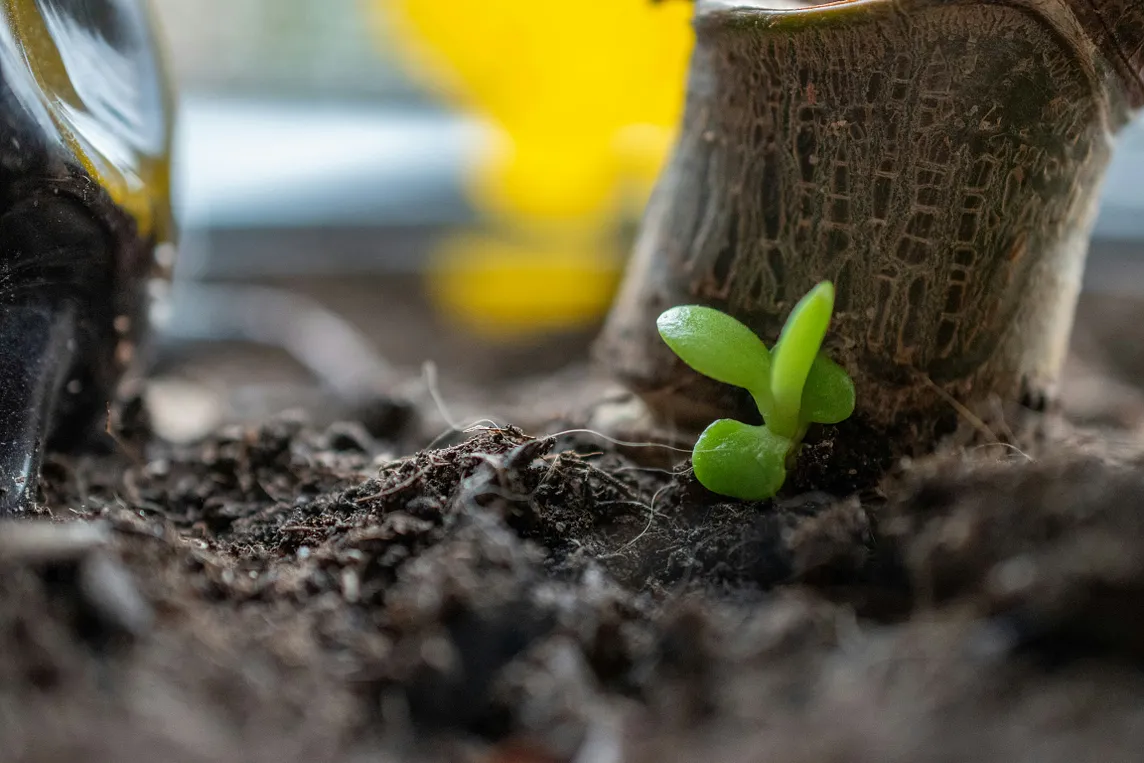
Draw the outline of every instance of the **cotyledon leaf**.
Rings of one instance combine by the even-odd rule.
[[[757,501],[773,497],[783,485],[786,476],[785,461],[793,443],[788,439],[777,435],[764,426],[753,426],[729,419],[720,419],[708,426],[700,436],[694,448],[692,460],[695,476],[703,486],[715,493],[739,499]]]
[[[775,433],[785,437],[794,437],[799,429],[799,412],[806,380],[820,349],[831,319],[834,300],[834,288],[831,282],[825,280],[816,286],[796,304],[785,324],[772,354],[770,387],[774,410],[767,424]]]
[[[702,306],[689,305],[671,308],[660,315],[657,321],[658,330],[667,345],[692,369],[717,381],[746,389],[757,395],[766,394],[771,362],[770,354],[763,342],[751,329],[736,319],[718,310]]]
[[[806,380],[801,402],[800,419],[805,423],[836,424],[848,418],[855,410],[856,395],[853,381],[843,368],[823,353],[819,353],[812,365]]]

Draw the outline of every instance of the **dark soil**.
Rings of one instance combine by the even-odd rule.
[[[415,412],[391,403],[381,419],[313,428],[294,418],[220,430],[196,445],[144,444],[145,420],[121,421],[122,446],[115,455],[52,459],[45,470],[41,517],[0,525],[0,759],[15,761],[336,761],[423,760],[524,762],[699,761],[1139,761],[1144,742],[1144,451],[1128,425],[1095,429],[1051,415],[1012,416],[924,461],[897,465],[881,480],[870,480],[877,444],[847,445],[844,431],[822,431],[782,498],[761,504],[722,501],[702,490],[686,469],[686,455],[661,447],[617,447],[589,433],[540,435],[588,422],[588,415],[530,431],[487,426],[420,450],[430,435]]]

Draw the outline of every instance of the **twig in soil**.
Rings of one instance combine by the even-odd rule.
[[[475,431],[488,432],[502,432],[507,430],[493,420],[486,418],[482,418],[474,421],[466,427],[462,428],[450,426],[450,428],[436,436],[424,449],[431,450],[435,448],[440,441],[449,436],[456,433],[462,433],[467,434]]]
[[[976,429],[991,440],[994,445],[1002,442],[987,424],[963,404],[939,386],[926,374],[919,371],[917,375],[919,379],[942,397],[956,412]]]
[[[646,504],[636,500],[626,499],[614,499],[616,500],[599,501],[595,503],[595,507],[614,506],[629,506],[636,507],[641,509],[648,510],[649,506]]]
[[[462,427],[452,416],[446,406],[443,397],[440,392],[436,364],[430,360],[423,362],[422,368],[429,394],[439,413],[449,428],[433,439],[425,449],[433,449],[439,441],[452,434],[460,432],[470,432],[482,424],[487,423],[494,429],[498,429],[499,425],[491,419],[487,418],[478,419],[467,426]]]
[[[408,478],[394,485],[379,491],[379,492],[355,499],[355,503],[360,505],[367,502],[390,497],[401,492],[414,484],[438,464],[431,463],[430,465],[422,469],[417,470]]]
[[[564,453],[559,453],[554,455],[550,464],[544,475],[538,484],[536,490],[538,491],[547,484],[549,478],[557,471]]]
[[[430,360],[426,360],[423,364],[422,368],[428,390],[431,398],[437,408],[439,413],[445,421],[452,431],[460,431],[458,426],[448,410],[440,393],[436,364]]]
[[[600,451],[585,453],[581,453],[574,451],[566,451],[563,453],[567,453],[581,459],[606,455],[605,451]],[[550,454],[543,457],[543,460],[554,460],[563,454]]]
[[[629,486],[617,479],[612,475],[589,464],[578,462],[574,462],[579,464],[582,469],[591,473],[603,482],[609,485],[621,493],[632,497],[636,497],[636,492]]]
[[[600,432],[589,429],[571,429],[545,435],[544,436],[554,438],[572,434],[589,434],[597,437],[617,446],[630,447],[661,448],[675,452],[691,454],[693,449],[680,448],[662,443],[656,443],[648,441],[640,442],[622,441],[608,436]]]
[[[422,369],[428,391],[439,413],[449,428],[437,436],[426,446],[425,450],[432,450],[440,440],[454,433],[467,433],[478,429],[498,431],[503,429],[497,422],[489,418],[478,419],[466,426],[461,426],[449,411],[440,392],[436,364],[430,359],[423,363]],[[585,429],[570,429],[529,439],[549,439],[572,434],[588,434],[599,438],[611,444],[623,447],[640,448],[660,448],[674,452],[690,454],[692,450],[673,446],[662,443],[625,441],[616,439],[595,430]],[[489,425],[482,428],[482,424]]]
[[[655,505],[659,497],[670,485],[670,483],[662,486],[653,494],[650,504],[646,507],[649,513],[648,522],[644,529],[636,536],[619,548],[616,553],[622,552],[637,543],[650,529],[656,516]]]
[[[635,465],[626,465],[612,470],[612,474],[617,474],[631,471],[640,472],[656,473],[674,477],[677,473],[674,469],[669,469],[657,467],[647,467]],[[689,468],[679,473],[684,474],[692,473],[693,469]]]
[[[966,420],[979,432],[989,438],[991,442],[984,445],[976,446],[974,450],[995,445],[1010,448],[1031,463],[1034,459],[1014,444],[1000,439],[997,435],[984,421],[946,391],[940,387],[927,375],[919,372],[919,378],[951,405],[958,413],[962,417]],[[1009,431],[1009,437],[1014,436]]]
[[[998,446],[1009,449],[1023,457],[1030,463],[1034,463],[1035,459],[1030,456],[1014,444],[1006,442],[998,442],[994,443],[990,443],[974,446],[969,450],[978,450]]]
[[[541,484],[545,483],[550,475],[555,471],[558,465],[581,472],[581,476],[588,480],[595,478],[630,498],[638,505],[644,506],[635,500],[638,496],[637,492],[630,486],[617,479],[610,474],[588,463],[570,458],[561,460],[561,457],[574,454],[561,453],[551,466]]]

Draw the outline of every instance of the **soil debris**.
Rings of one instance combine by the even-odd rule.
[[[256,426],[226,427],[193,446],[151,442],[136,461],[126,455],[54,456],[46,468],[40,517],[0,527],[0,733],[9,760],[222,760],[775,761],[1131,760],[1144,743],[1144,631],[1140,447],[1122,431],[1118,453],[1099,455],[1100,434],[1042,440],[1035,460],[966,449],[905,465],[879,486],[820,481],[812,464],[779,500],[754,505],[720,499],[698,487],[683,458],[665,470],[585,432],[536,437],[510,426],[475,428],[454,444],[403,454],[398,436],[349,422],[316,429],[294,416]],[[834,448],[828,431],[813,448]]]

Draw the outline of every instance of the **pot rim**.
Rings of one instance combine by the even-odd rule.
[[[696,19],[700,24],[706,19],[740,17],[746,22],[763,23],[771,29],[800,28],[809,24],[852,23],[880,18],[888,14],[934,7],[965,4],[971,0],[823,0],[801,7],[775,7],[774,0],[698,0],[696,8]]]

